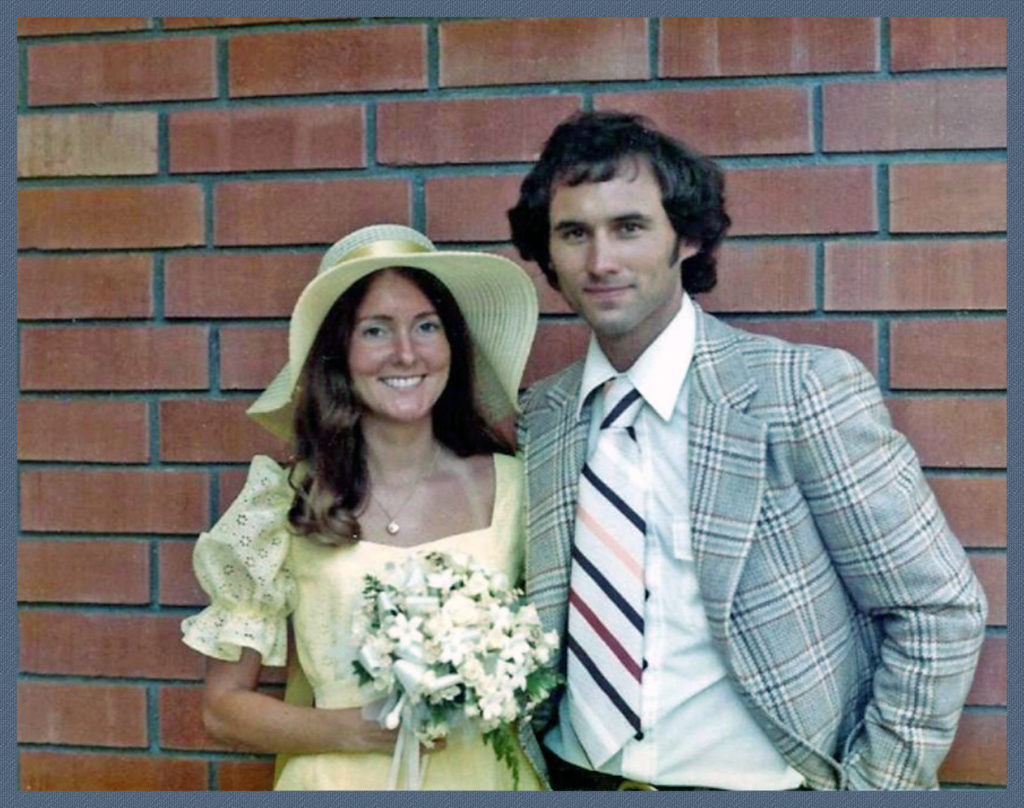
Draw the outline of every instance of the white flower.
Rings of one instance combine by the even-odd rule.
[[[460,592],[452,593],[442,607],[443,614],[450,620],[453,625],[468,625],[478,621],[478,606],[473,600]]]
[[[400,613],[394,616],[391,624],[387,629],[386,634],[400,645],[422,643],[423,639],[420,629],[423,619],[420,615],[410,618]]]
[[[464,588],[465,593],[472,597],[477,597],[489,594],[490,588],[489,582],[486,576],[481,571],[477,570],[471,574]]]
[[[430,588],[438,590],[443,594],[451,590],[458,579],[454,571],[449,568],[443,568],[436,572],[427,575],[427,583]]]

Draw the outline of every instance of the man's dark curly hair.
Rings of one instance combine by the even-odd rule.
[[[508,211],[513,241],[523,259],[536,261],[553,287],[558,289],[557,278],[551,263],[549,248],[549,211],[553,188],[560,183],[575,186],[585,182],[601,182],[613,179],[625,158],[645,158],[660,184],[664,209],[678,236],[700,249],[681,264],[683,288],[692,294],[709,291],[716,283],[715,251],[730,224],[730,219],[724,209],[723,176],[714,163],[682,143],[659,132],[643,116],[607,111],[577,113],[557,126],[548,140],[538,161],[522,182],[518,204]]]

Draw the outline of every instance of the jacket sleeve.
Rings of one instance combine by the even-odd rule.
[[[856,359],[840,351],[821,351],[805,376],[797,430],[796,475],[836,570],[855,603],[881,629],[881,645],[862,727],[850,740],[842,760],[850,789],[937,789],[937,771],[950,746],[975,669],[985,628],[986,606],[984,595],[962,548],[952,534],[926,482],[915,453],[904,436],[893,429],[875,380]]]

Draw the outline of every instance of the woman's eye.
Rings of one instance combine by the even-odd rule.
[[[387,331],[384,327],[377,325],[369,325],[364,327],[360,330],[360,334],[363,338],[370,339],[377,339],[386,336]]]
[[[434,334],[443,332],[443,328],[440,322],[435,320],[427,320],[420,323],[418,328],[421,333],[428,334]]]

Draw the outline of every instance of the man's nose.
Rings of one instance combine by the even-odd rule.
[[[614,246],[608,235],[599,232],[595,234],[591,242],[590,249],[588,270],[595,275],[602,275],[614,271],[617,267]]]

